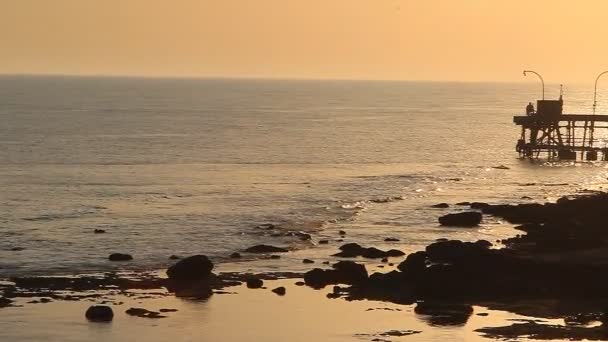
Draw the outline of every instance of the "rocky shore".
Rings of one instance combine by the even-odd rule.
[[[423,250],[407,255],[396,249],[386,251],[353,243],[343,244],[335,255],[336,263],[327,268],[316,268],[304,273],[271,273],[265,274],[213,273],[214,264],[207,257],[199,255],[179,260],[167,270],[166,277],[158,274],[142,274],[132,277],[110,273],[97,276],[67,277],[19,277],[1,285],[0,307],[12,305],[15,298],[32,297],[54,300],[108,299],[110,295],[119,293],[136,296],[175,296],[202,299],[223,291],[228,287],[243,284],[250,288],[264,288],[264,280],[291,278],[304,280],[296,284],[319,289],[334,284],[330,298],[379,300],[399,304],[416,304],[415,313],[431,317],[432,324],[453,325],[465,324],[473,312],[474,305],[530,316],[565,319],[566,325],[544,325],[533,322],[517,323],[510,326],[480,329],[479,333],[492,337],[512,338],[526,336],[542,339],[608,339],[608,330],[604,328],[608,297],[605,287],[608,271],[608,232],[605,228],[606,215],[603,210],[608,209],[608,194],[597,192],[562,198],[555,203],[506,205],[495,205],[475,202],[470,204],[470,209],[451,213],[438,219],[441,224],[451,225],[460,229],[478,224],[484,217],[491,216],[516,224],[522,234],[502,241],[485,241],[467,242],[440,239]],[[355,258],[380,259],[385,263],[396,256],[402,260],[393,271],[372,273]],[[242,252],[269,253],[284,253],[288,251],[278,247],[262,245],[252,247]],[[139,313],[141,317],[162,318],[166,316],[132,307],[131,313]],[[283,287],[269,290],[280,296],[288,294]]]

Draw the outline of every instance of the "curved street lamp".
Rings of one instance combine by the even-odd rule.
[[[538,73],[534,71],[530,70],[524,70],[523,73],[524,76],[527,76],[527,73],[532,73],[536,75],[540,78],[542,86],[542,100],[544,100],[545,88],[544,81],[541,75]]]
[[[598,75],[595,81],[594,94],[593,108],[593,112],[594,116],[596,112],[597,100],[596,102],[597,96],[597,88],[598,82],[601,76],[607,73],[608,73],[608,71],[604,71]]]

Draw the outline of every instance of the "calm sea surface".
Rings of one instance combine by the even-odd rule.
[[[605,164],[562,164],[534,163],[518,159],[514,147],[520,131],[512,123],[512,116],[538,97],[540,88],[534,82],[519,84],[329,81],[196,80],[114,78],[0,77],[0,275],[92,272],[116,269],[156,269],[167,265],[169,255],[207,254],[220,263],[231,253],[261,242],[298,249],[280,261],[258,260],[241,265],[298,269],[300,257],[326,258],[336,250],[339,229],[347,231],[346,241],[413,252],[440,237],[493,240],[514,234],[510,225],[489,218],[477,229],[442,228],[437,225],[437,216],[460,208],[434,209],[429,206],[440,202],[485,201],[496,203],[554,200],[561,195],[602,186],[608,174]],[[565,105],[567,112],[590,112],[592,87],[566,87]],[[106,260],[113,251],[134,254],[134,262],[117,264]],[[310,232],[313,241],[301,241],[297,236],[280,236],[290,231]],[[558,97],[558,87],[547,88],[547,98]],[[275,231],[255,228],[261,224],[276,224]],[[385,237],[399,237],[400,243],[385,244]],[[318,239],[330,239],[330,245],[316,245]],[[94,228],[107,230],[105,234],[93,234]],[[503,165],[510,169],[492,168]]]

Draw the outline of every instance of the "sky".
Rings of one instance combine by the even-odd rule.
[[[522,69],[537,70],[550,83],[578,82],[591,83],[601,71],[608,70],[608,1],[602,0],[357,0],[0,0],[0,74],[73,74],[202,77],[227,77],[481,81],[523,81]]]

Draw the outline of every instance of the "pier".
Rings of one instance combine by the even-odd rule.
[[[605,143],[600,146],[600,142],[594,136],[595,130],[608,130],[608,115],[582,114],[563,114],[563,100],[561,96],[559,100],[537,100],[537,111],[528,113],[524,115],[514,116],[513,120],[515,124],[521,126],[521,136],[516,145],[516,150],[522,158],[538,158],[545,155],[548,159],[569,160],[578,160],[596,161],[600,156],[603,161],[608,160],[608,149]]]

